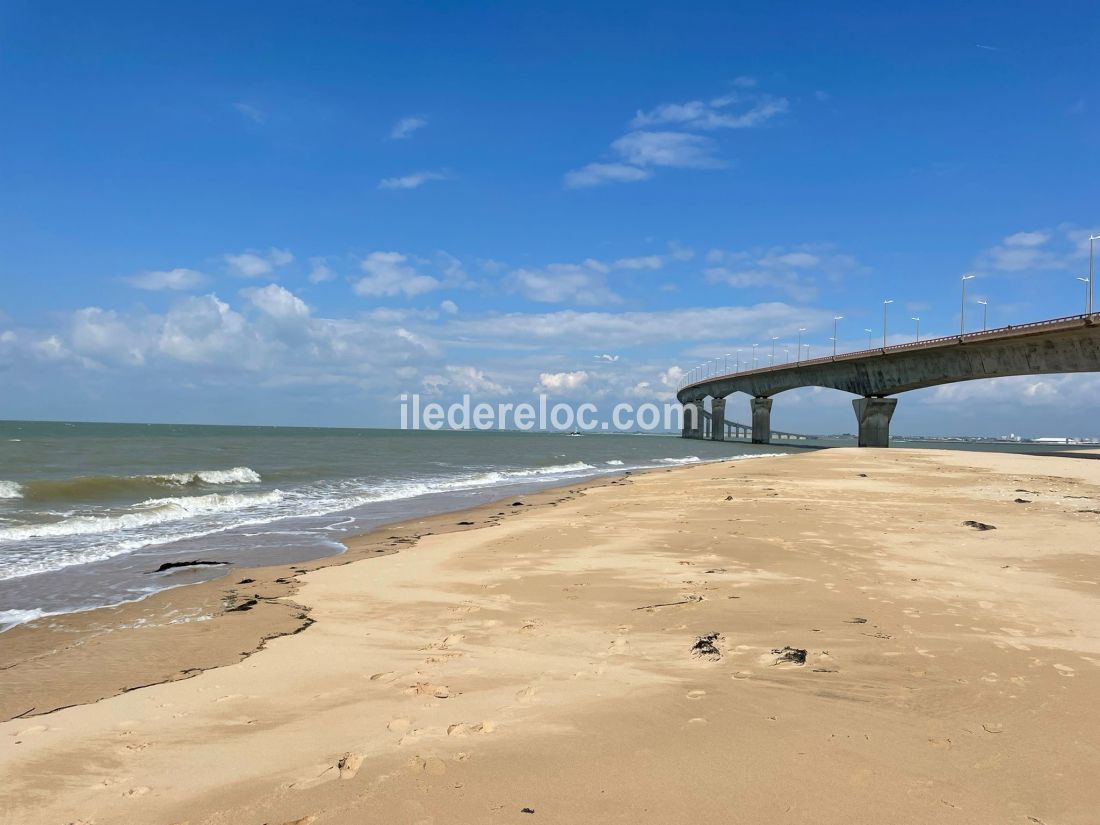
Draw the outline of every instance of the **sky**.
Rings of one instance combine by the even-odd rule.
[[[1096,87],[1100,8],[1091,2],[760,3],[41,3],[0,0],[0,418],[393,427],[402,392],[433,399],[522,400],[542,391],[561,401],[668,401],[684,369],[738,350],[788,358],[800,327],[813,355],[829,351],[835,315],[841,351],[881,339],[886,298],[888,342],[926,338],[959,330],[961,274],[969,272],[966,325],[980,330],[986,300],[989,327],[1082,313],[1090,231],[1100,231],[1100,92]],[[1099,436],[1100,374],[1016,377],[951,385],[901,395],[892,432]],[[773,427],[798,432],[853,432],[850,394],[807,388],[775,396]],[[734,396],[727,417],[748,421],[748,397]]]

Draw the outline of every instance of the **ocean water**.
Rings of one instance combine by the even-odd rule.
[[[41,616],[137,600],[155,591],[225,574],[227,567],[189,568],[153,573],[163,562],[202,559],[243,566],[303,561],[343,551],[342,538],[407,518],[458,509],[533,490],[627,470],[790,452],[791,447],[688,441],[669,436],[596,434],[580,436],[509,432],[409,432],[392,430],[15,422],[0,422],[0,630]]]

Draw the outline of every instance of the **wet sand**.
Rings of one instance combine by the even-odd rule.
[[[136,605],[64,618],[63,628],[27,627],[0,636],[0,692],[9,720],[0,725],[0,821],[14,823],[450,823],[537,822],[1092,823],[1100,806],[1100,720],[1093,708],[1100,681],[1100,463],[1072,459],[953,451],[835,449],[811,454],[690,467],[560,491],[403,526],[354,542],[338,560],[258,571],[164,593]]]

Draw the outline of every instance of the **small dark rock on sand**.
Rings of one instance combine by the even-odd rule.
[[[520,506],[524,506],[523,502],[518,501],[513,503],[511,506],[516,507]]]
[[[771,652],[777,656],[776,664],[786,662],[802,665],[806,663],[807,651],[804,649],[799,649],[786,646],[780,649],[773,649]]]
[[[718,661],[721,657],[721,653],[715,644],[721,635],[717,632],[713,632],[698,638],[691,648],[691,653],[693,657],[705,659],[711,661]]]
[[[846,621],[846,623],[859,624],[863,624],[867,623],[868,619],[861,617],[854,617],[851,619]]]
[[[250,578],[246,578],[239,581],[238,584],[248,584],[253,583],[256,581],[254,579]]]
[[[474,521],[459,521],[461,522],[457,522],[458,526],[470,526],[474,525]]]
[[[967,520],[962,523],[963,525],[979,531],[985,531],[997,529],[994,525],[988,524],[973,520]]]
[[[525,807],[521,809],[521,813],[532,814],[536,813],[534,809],[527,807]]]
[[[249,599],[227,610],[226,612],[246,612],[250,610],[258,604],[258,600],[253,598],[254,599]]]
[[[192,560],[188,561],[166,562],[162,564],[154,571],[147,571],[156,573],[163,572],[171,569],[198,566],[211,566],[224,565],[228,564],[227,562],[206,560]]]
[[[1021,504],[1033,503],[1031,501],[1031,500],[1020,498],[1016,498],[1015,500],[1014,498],[1014,503]]]

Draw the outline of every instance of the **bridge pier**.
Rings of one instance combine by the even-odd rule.
[[[767,397],[756,397],[751,400],[752,422],[752,434],[751,441],[755,444],[769,444],[771,436],[770,415],[772,404],[772,399]]]
[[[889,447],[889,425],[898,401],[896,398],[867,397],[852,400],[858,424],[858,447]]]
[[[725,421],[725,413],[726,399],[723,397],[712,397],[711,424],[711,431],[710,436],[712,440],[721,441],[725,439],[726,422]]]
[[[682,438],[700,438],[703,425],[702,406],[699,402],[687,402],[683,404],[683,421]]]

